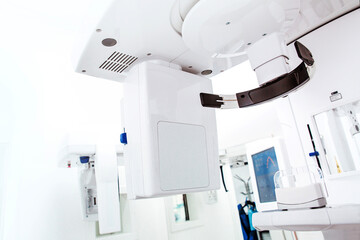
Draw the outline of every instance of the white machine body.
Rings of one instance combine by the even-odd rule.
[[[327,203],[326,199],[326,195],[323,191],[323,186],[319,183],[314,183],[302,187],[282,188],[276,188],[275,190],[278,208],[281,210],[285,209],[286,210],[304,208],[313,208],[324,207]]]
[[[290,70],[290,66],[288,61],[289,57],[287,52],[287,48],[285,40],[283,35],[278,33],[273,33],[256,42],[247,49],[247,54],[252,67],[256,74],[258,82],[260,86],[278,77],[288,73]]]
[[[328,195],[326,185],[325,186],[322,170],[318,168],[304,166],[302,167],[294,167],[290,169],[282,170],[278,171],[274,176],[275,188],[275,192],[278,208],[278,209],[283,210],[303,209],[310,208],[319,208],[327,206],[327,199]]]
[[[184,193],[210,190],[219,188],[219,170],[218,149],[215,114],[214,109],[203,108],[200,102],[199,93],[203,91],[212,91],[212,85],[208,79],[181,71],[179,66],[160,61],[144,62],[134,67],[130,72],[124,84],[124,126],[127,136],[127,143],[124,147],[124,154],[127,177],[127,190],[129,199],[153,197]]]

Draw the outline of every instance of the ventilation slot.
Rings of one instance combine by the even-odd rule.
[[[121,73],[125,70],[131,65],[139,58],[122,53],[116,52],[116,51],[112,54],[111,54],[109,58],[101,64],[99,68],[102,69],[114,72]]]

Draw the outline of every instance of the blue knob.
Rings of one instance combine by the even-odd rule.
[[[80,162],[83,164],[85,164],[89,162],[89,156],[80,156]]]
[[[311,157],[315,156],[319,156],[319,152],[316,151],[314,152],[309,153],[310,158]]]
[[[127,144],[127,136],[126,132],[122,133],[120,135],[120,142],[125,145]]]

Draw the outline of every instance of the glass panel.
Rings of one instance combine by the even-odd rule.
[[[360,170],[360,128],[358,119],[360,118],[360,101],[356,101],[356,102],[344,105],[321,113],[314,116],[319,133],[321,142],[324,149],[326,160],[331,174]]]

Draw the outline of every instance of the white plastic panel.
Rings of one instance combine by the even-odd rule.
[[[115,146],[107,145],[96,145],[96,162],[95,171],[97,186],[98,208],[99,229],[101,234],[117,232],[121,231],[120,212],[120,206],[118,189],[117,174],[117,158]]]
[[[275,190],[278,203],[284,204],[297,205],[308,203],[316,200],[325,197],[320,183],[315,183],[313,184],[301,187],[285,188],[276,188]]]
[[[286,61],[286,59],[288,56],[286,45],[283,34],[273,33],[261,39],[252,45],[247,49],[247,53],[252,67],[255,71],[258,79],[259,85],[263,85],[268,81],[272,80],[289,72],[290,67]]]
[[[319,209],[296,210],[286,211],[260,212],[253,214],[253,224],[255,228],[261,231],[268,230],[273,230],[280,229],[292,231],[320,231],[328,228],[331,224],[327,211],[328,211],[328,208],[323,208]]]
[[[275,230],[279,229],[291,231],[322,231],[328,234],[332,235],[341,233],[335,237],[329,237],[324,239],[358,239],[360,229],[359,220],[360,222],[359,215],[360,205],[343,205],[341,206],[329,207],[317,209],[296,210],[286,211],[260,212],[253,214],[253,224],[257,230],[261,231],[268,230]]]
[[[292,26],[299,14],[300,10],[300,0],[287,1],[277,0],[272,1],[256,0],[247,1],[229,0],[224,0],[220,2],[216,0],[199,1],[190,11],[187,15],[183,24],[182,33],[185,44],[190,48],[193,52],[206,55],[221,54],[234,54],[243,52],[246,48],[266,35],[275,32],[280,32],[285,33],[288,28]]]
[[[159,152],[160,170],[161,189],[166,191],[169,190],[176,190],[194,188],[207,187],[209,184],[209,177],[207,157],[206,134],[203,126],[165,122],[158,122],[158,129]]]

